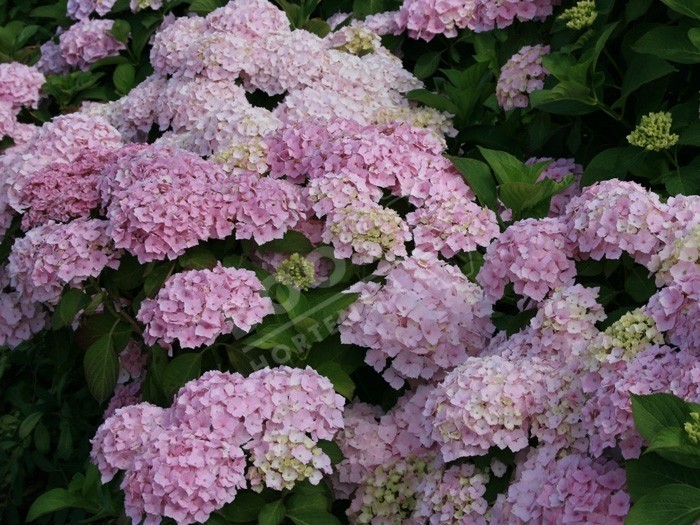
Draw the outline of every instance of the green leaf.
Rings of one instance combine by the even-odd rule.
[[[636,301],[640,303],[645,303],[656,291],[654,279],[649,277],[649,271],[644,268],[640,265],[634,265],[626,271],[624,287],[626,292]]]
[[[119,64],[115,69],[113,75],[113,82],[118,93],[118,94],[125,95],[135,86],[135,76],[136,72],[134,66],[131,64],[125,63],[123,64]]]
[[[316,35],[323,39],[329,33],[331,29],[329,25],[325,20],[318,18],[314,18],[309,20],[304,24],[303,29]]]
[[[216,266],[217,262],[218,262],[214,254],[209,249],[204,246],[198,245],[186,251],[187,252],[178,258],[178,262],[183,269],[192,269],[197,270],[210,269]]]
[[[700,122],[696,122],[691,124],[682,130],[680,134],[679,144],[683,145],[700,146]]]
[[[473,251],[465,254],[461,254],[457,257],[463,262],[459,266],[463,274],[473,281],[476,281],[476,277],[484,263],[484,257],[479,251]]]
[[[596,110],[595,99],[592,98],[590,89],[584,85],[576,82],[568,81],[563,81],[550,89],[536,90],[530,94],[530,106],[550,113],[563,115],[576,116],[588,114]]]
[[[315,493],[294,493],[287,501],[287,515],[309,512],[326,512],[329,510],[330,506],[329,502],[323,493],[319,492]]]
[[[120,290],[127,291],[132,290],[142,284],[144,267],[138,261],[135,257],[129,254],[124,254],[120,259],[118,268],[111,274],[110,279]]]
[[[447,155],[446,156],[453,164],[465,179],[476,195],[481,205],[485,206],[494,211],[498,209],[496,183],[488,166],[484,163],[475,159],[463,158]]]
[[[355,384],[351,377],[347,374],[339,364],[334,362],[328,362],[321,365],[317,370],[318,373],[328,378],[333,384],[335,391],[337,392],[347,399],[352,400],[355,388]]]
[[[167,397],[171,397],[187,382],[200,376],[201,368],[201,354],[197,353],[186,353],[178,356],[168,363],[163,376],[163,390]]]
[[[38,497],[32,504],[26,517],[27,522],[33,521],[42,516],[59,510],[77,506],[84,506],[81,499],[78,495],[74,494],[63,488],[54,488]]]
[[[511,209],[515,215],[519,216],[522,210],[536,206],[545,196],[545,192],[543,187],[532,183],[514,182],[502,183],[499,189],[499,196],[504,205]]]
[[[493,171],[497,181],[501,184],[512,182],[521,182],[534,183],[537,177],[532,175],[532,171],[529,166],[512,155],[504,151],[491,150],[483,147],[477,147]]]
[[[633,505],[625,521],[625,525],[693,525],[700,517],[700,489],[687,485],[674,484],[664,486],[655,491],[645,495]]]
[[[119,373],[119,360],[114,348],[111,333],[103,336],[89,347],[84,357],[84,369],[88,388],[95,399],[101,402],[107,399],[113,392],[116,385]]]
[[[285,506],[282,500],[278,500],[267,504],[262,508],[258,516],[258,525],[279,525],[284,519],[286,512]]]
[[[146,276],[144,284],[144,292],[149,297],[154,297],[160,289],[174,268],[174,264],[161,264],[152,268],[151,272]]]
[[[319,440],[318,445],[322,450],[330,459],[332,464],[338,464],[346,458],[345,457],[340,448],[335,442],[328,440]]]
[[[222,6],[221,2],[217,0],[194,0],[191,4],[189,8],[189,12],[198,14],[203,16],[208,14],[218,8]]]
[[[686,432],[681,426],[677,428],[664,428],[657,433],[647,449],[647,452],[653,452],[677,464],[693,468],[700,469],[700,447],[690,441]]]
[[[633,416],[637,430],[647,441],[652,442],[657,433],[666,428],[680,428],[689,419],[690,409],[684,401],[671,394],[660,393],[642,396],[631,394],[631,403]]]
[[[69,289],[62,297],[56,308],[52,320],[52,328],[57,329],[70,325],[78,312],[90,303],[90,297],[83,291],[79,289]]]
[[[626,97],[642,86],[657,79],[677,71],[678,70],[665,60],[654,56],[644,55],[635,55],[630,62],[626,70],[622,83],[621,96]]]
[[[18,435],[20,439],[24,439],[30,435],[43,416],[44,414],[41,412],[34,412],[25,418],[19,427],[18,431]]]
[[[308,511],[290,512],[287,515],[295,525],[341,525],[341,522],[336,517],[331,514],[326,512]]]
[[[700,20],[700,2],[697,0],[660,0],[670,8],[675,11],[686,16]]]
[[[247,523],[255,520],[266,503],[265,499],[260,495],[251,491],[247,490],[238,493],[234,501],[226,505],[217,511],[217,512],[229,521],[235,523]]]
[[[391,9],[388,1],[384,0],[354,0],[352,9],[354,14],[357,19],[363,19],[368,15],[380,13]]]
[[[647,494],[652,493],[663,486],[673,484],[685,484],[700,488],[700,470],[686,467],[669,461],[654,453],[646,453],[638,459],[627,461],[626,466],[628,491],[633,501],[636,501]]]
[[[441,56],[442,52],[426,52],[419,57],[414,68],[414,75],[419,79],[424,79],[432,75],[437,69],[440,63]]]
[[[276,239],[262,245],[261,245],[259,249],[264,252],[271,251],[285,253],[298,253],[305,254],[311,252],[314,248],[313,244],[302,233],[290,230],[286,232],[282,239]]]
[[[290,352],[294,352],[297,348],[301,349],[305,344],[305,337],[298,333],[294,325],[291,321],[275,322],[268,324],[263,323],[263,325],[257,329],[256,333],[249,336],[243,339],[242,343],[247,346],[269,350],[277,349]]]
[[[35,18],[45,18],[54,19],[58,21],[67,21],[69,20],[66,14],[65,4],[57,3],[53,3],[55,4],[37,7],[30,12],[30,17]]]
[[[585,169],[581,184],[583,187],[591,185],[597,182],[614,178],[625,180],[631,167],[640,162],[646,154],[645,150],[640,148],[624,147],[622,148],[613,148],[605,150],[598,154],[593,158]]]
[[[125,20],[119,19],[114,21],[114,23],[109,33],[116,39],[120,42],[126,44],[128,41],[131,29],[129,23]]]
[[[420,102],[439,111],[446,112],[456,116],[459,112],[459,108],[450,100],[442,96],[424,89],[410,90],[406,95],[408,99]]]
[[[685,195],[695,195],[700,193],[700,174],[696,173],[692,174],[689,173],[685,174],[681,171],[673,170],[666,173],[663,177],[663,181],[666,189],[669,194],[674,195],[680,194]]]
[[[648,31],[632,45],[632,49],[640,53],[650,54],[673,62],[688,64],[700,63],[700,49],[693,45],[685,29],[675,26],[661,26]]]

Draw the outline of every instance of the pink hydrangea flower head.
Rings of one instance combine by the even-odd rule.
[[[50,306],[57,304],[64,286],[77,287],[89,277],[97,277],[105,267],[117,268],[121,252],[115,249],[112,241],[107,234],[108,224],[105,220],[81,218],[65,224],[51,222],[28,231],[24,237],[16,239],[8,260],[8,274],[12,285],[27,301],[44,303]]]
[[[304,194],[302,188],[287,181],[250,174],[238,176],[235,180],[235,197],[236,201],[235,222],[236,238],[241,239],[253,239],[259,244],[263,244],[272,240],[282,238],[287,231],[294,228],[308,217],[310,205]]]
[[[346,513],[351,523],[364,524],[382,523],[390,525],[412,524],[411,517],[415,509],[419,485],[426,474],[430,471],[434,455],[430,454],[426,456],[413,456],[397,459],[391,462],[379,465],[361,482]]]
[[[523,463],[516,468],[515,478],[508,489],[507,496],[511,514],[506,523],[515,525],[530,523],[563,523],[622,524],[631,504],[630,498],[626,491],[626,478],[624,469],[613,461],[600,458],[596,460],[584,455],[574,453],[557,459],[546,449],[532,449]]]
[[[232,233],[235,202],[231,180],[213,164],[187,152],[165,146],[131,145],[122,149],[113,161],[105,166],[100,190],[110,224],[109,232],[117,247],[125,249],[137,257],[141,263],[168,258],[172,260],[203,240],[226,237]]]
[[[168,517],[183,525],[205,522],[213,512],[234,500],[238,491],[246,486],[245,472],[246,458],[242,449],[231,445],[218,437],[200,438],[174,428],[167,428],[154,433],[139,458],[136,467],[127,471],[121,485],[125,495],[125,514],[138,524],[145,517],[145,523],[159,523],[162,517]]]
[[[270,298],[260,296],[263,286],[252,271],[225,267],[218,265],[209,270],[190,270],[169,277],[154,299],[144,299],[136,318],[146,325],[143,338],[149,346],[161,342],[169,344],[177,341],[182,348],[195,348],[205,344],[212,344],[219,335],[231,332],[234,327],[247,332],[273,310]]]
[[[64,60],[60,45],[52,40],[48,40],[40,46],[41,57],[34,66],[43,74],[47,74],[62,75],[68,73],[72,67]]]
[[[335,392],[331,382],[311,368],[300,369],[282,366],[271,369],[266,368],[253,373],[246,379],[260,395],[258,404],[254,413],[249,414],[249,423],[252,429],[257,424],[265,422],[265,429],[270,430],[291,427],[302,432],[309,433],[312,439],[332,439],[338,430],[343,427],[342,410],[344,403],[344,398]]]
[[[478,246],[487,247],[492,239],[498,236],[500,232],[494,212],[486,208],[480,207],[472,200],[458,193],[447,194],[440,192],[426,200],[424,204],[414,212],[408,214],[407,222],[411,226],[416,248],[425,251],[432,251],[439,252],[447,258],[453,257],[456,253],[474,251]]]
[[[21,107],[29,107],[36,108],[40,97],[40,92],[45,80],[44,75],[35,68],[16,62],[0,64],[0,102],[9,103],[16,113],[18,112]]]
[[[113,394],[109,401],[108,405],[103,414],[103,419],[107,419],[115,413],[117,409],[137,404],[142,401],[141,391],[142,385],[142,381],[134,381],[126,384],[117,384]]]
[[[238,33],[249,39],[263,38],[273,34],[288,33],[290,29],[290,24],[286,14],[272,3],[266,0],[235,0],[230,2],[225,6],[210,13],[206,19],[209,27],[216,31]]]
[[[700,352],[700,326],[697,322],[700,311],[700,304],[697,293],[688,294],[683,290],[683,286],[677,283],[672,283],[668,286],[663,288],[651,297],[647,305],[646,311],[653,319],[660,330],[665,333],[665,337],[669,343],[694,352]]]
[[[461,365],[451,371],[429,396],[423,415],[432,421],[431,438],[438,443],[443,457],[447,462],[458,458],[485,454],[492,445],[518,452],[528,446],[529,414],[529,401],[532,395],[529,379],[520,372],[519,365],[494,355],[485,357],[470,357]]]
[[[618,259],[623,252],[630,254],[637,263],[649,265],[652,254],[658,252],[661,246],[660,235],[667,218],[667,213],[656,194],[649,191],[637,183],[614,179],[596,184],[585,189],[582,194],[572,199],[567,206],[564,219],[567,223],[570,240],[577,245],[578,250],[582,256],[599,260],[604,257],[611,259]]]
[[[55,162],[44,167],[32,174],[22,189],[21,206],[28,208],[22,219],[22,228],[26,230],[44,224],[50,220],[64,222],[80,217],[89,217],[91,212],[100,206],[99,182],[101,178],[101,170],[105,163],[112,158],[113,150],[105,149],[83,150],[72,163]]]
[[[101,474],[103,483],[110,481],[118,471],[132,468],[134,462],[142,452],[152,438],[155,430],[161,428],[164,424],[165,410],[148,403],[142,403],[117,409],[114,414],[106,419],[98,429],[94,437],[91,441],[92,446],[91,459],[98,468]]]
[[[110,34],[114,20],[100,20],[99,19],[78,21],[59,36],[59,47],[63,60],[68,66],[82,70],[87,71],[90,65],[104,58],[118,55],[120,51],[126,49],[125,45]]]
[[[322,217],[357,203],[378,203],[382,196],[381,189],[370,183],[363,177],[349,171],[342,173],[327,173],[320,177],[316,177],[311,180],[307,188],[309,199],[314,203],[312,207],[317,217]]]
[[[697,354],[685,350],[677,351],[669,347],[654,344],[641,351],[630,361],[621,360],[614,363],[604,363],[597,372],[592,372],[584,379],[583,390],[591,396],[584,406],[582,416],[590,437],[590,452],[593,457],[601,456],[606,448],[619,446],[623,456],[627,459],[639,457],[643,442],[635,428],[631,410],[630,393],[641,395],[666,392],[675,394],[694,402],[699,401],[697,384],[692,383],[693,374],[688,374],[689,370],[697,369]]]
[[[550,45],[536,45],[534,46],[524,46],[503,65],[496,87],[496,94],[499,105],[505,110],[528,107],[529,102],[529,94],[544,87],[544,79],[549,73],[542,63],[542,57],[550,53]]]
[[[392,261],[407,255],[405,243],[411,239],[408,226],[398,214],[393,210],[372,202],[360,203],[339,209],[329,215],[323,235],[323,242],[333,244],[336,258],[351,258],[352,262],[358,264],[370,263],[378,259]]]
[[[4,291],[9,283],[9,277],[5,268],[0,268],[0,347],[5,346],[13,349],[23,342],[27,341],[35,334],[41,331],[48,325],[49,317],[40,304],[26,300],[21,294],[15,291]]]
[[[567,222],[557,218],[525,219],[513,224],[487,247],[485,263],[477,276],[477,281],[482,285],[487,296],[495,300],[503,296],[505,284],[512,281],[516,293],[524,295],[538,301],[542,300],[552,289],[570,284],[576,274],[575,264],[572,258],[575,253],[574,246],[567,238]]]
[[[342,342],[368,347],[366,362],[384,374],[385,379],[397,389],[409,378],[430,379],[440,371],[449,369],[464,362],[468,355],[478,354],[493,329],[490,320],[492,308],[479,286],[471,282],[456,268],[438,260],[435,255],[425,254],[406,259],[392,267],[387,273],[385,286],[370,282],[356,285],[348,291],[361,293],[356,302],[341,316],[340,330]]]
[[[552,14],[553,5],[559,4],[559,0],[507,0],[496,2],[484,0],[405,0],[397,16],[398,28],[407,30],[409,37],[429,41],[437,35],[441,34],[449,38],[457,36],[459,29],[468,28],[473,31],[479,32],[508,27],[516,21],[541,20]]]
[[[330,474],[332,470],[330,458],[325,454],[316,441],[310,438],[306,433],[289,427],[265,433],[260,440],[250,442],[246,448],[250,450],[252,457],[252,465],[247,474],[252,490],[261,491],[266,487],[275,490],[291,490],[297,482],[308,479],[311,484],[318,485],[325,474]]]
[[[426,475],[418,489],[419,493],[413,520],[422,519],[424,523],[431,525],[486,525],[487,521],[485,517],[488,506],[485,496],[489,475],[472,464],[467,463],[444,468],[436,469]]]
[[[102,17],[108,14],[116,2],[116,0],[68,0],[67,7],[67,14],[70,18],[81,21],[89,19],[90,15],[94,13]]]

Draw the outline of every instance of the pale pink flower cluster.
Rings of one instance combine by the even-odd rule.
[[[478,282],[482,285],[487,296],[494,300],[502,297],[506,283],[513,283],[515,292],[540,301],[553,289],[570,284],[576,275],[576,270],[573,257],[576,253],[575,246],[567,237],[569,231],[567,223],[559,218],[548,218],[540,220],[527,219],[516,222],[510,226],[490,244],[486,251],[485,262],[477,276]]]
[[[69,164],[75,162],[89,150],[117,149],[122,146],[121,135],[104,118],[76,113],[58,116],[38,129],[26,143],[9,149],[0,158],[0,169],[4,171],[5,178],[0,180],[0,185],[4,186],[8,201],[11,207],[19,212],[24,212],[27,205],[22,202],[26,197],[23,191],[24,186],[29,183],[36,172],[52,164],[59,163]]]
[[[17,119],[17,112],[13,107],[11,103],[6,101],[0,101],[0,139],[6,137],[10,137],[13,141],[15,145],[20,145],[27,142],[38,128],[31,124],[20,123]]]
[[[649,265],[652,255],[660,250],[661,244],[660,236],[668,215],[657,195],[636,183],[614,179],[596,184],[585,189],[579,196],[572,198],[566,208],[566,215],[562,217],[566,222],[570,240],[575,243],[582,257],[618,259],[624,251],[631,255],[635,261],[641,264]]]
[[[158,524],[163,516],[184,524],[206,521],[211,513],[235,499],[238,490],[252,486],[280,489],[287,482],[306,479],[318,485],[322,474],[330,472],[330,459],[316,447],[317,439],[331,439],[342,426],[343,398],[335,393],[329,380],[317,374],[314,370],[280,367],[272,370],[264,369],[245,378],[239,374],[214,371],[186,384],[178,393],[171,408],[163,409],[144,403],[119,409],[101,425],[92,441],[92,458],[102,474],[102,481],[107,482],[120,470],[126,471],[120,487],[125,491],[125,512],[136,523],[145,518],[146,524]],[[275,457],[268,462],[277,462],[278,471],[269,470],[263,480],[259,475],[261,466],[266,467],[270,451]],[[292,476],[291,464],[299,468]],[[245,449],[253,456],[247,460]]]
[[[15,240],[8,261],[8,273],[12,286],[28,301],[54,305],[58,303],[64,286],[79,287],[88,277],[97,277],[105,267],[117,268],[120,254],[107,233],[108,225],[106,221],[95,219],[81,218],[66,224],[57,224],[52,221],[28,231],[24,237]]]
[[[428,422],[430,438],[439,444],[442,456],[447,462],[461,457],[485,454],[492,445],[516,451],[528,447],[529,407],[533,385],[528,381],[527,370],[517,364],[496,355],[484,357],[470,357],[461,365],[453,369],[439,385],[430,393],[424,412]]]
[[[350,258],[354,264],[367,264],[379,259],[391,261],[408,255],[404,244],[411,239],[408,226],[398,213],[391,209],[372,202],[364,203],[360,202],[356,205],[352,205],[336,210],[328,216],[323,235],[323,242],[333,244],[335,258]]]
[[[538,158],[534,157],[527,160],[526,164],[531,165],[547,161],[551,161],[540,175],[538,182],[547,179],[560,182],[568,175],[572,175],[574,179],[573,183],[562,192],[553,196],[551,200],[549,215],[551,217],[556,217],[564,214],[566,206],[570,200],[581,192],[580,184],[583,173],[583,166],[576,163],[574,159],[566,158],[553,159],[548,157]]]
[[[182,348],[195,348],[205,344],[212,344],[219,335],[231,332],[234,327],[247,332],[273,310],[271,300],[260,295],[263,286],[252,271],[223,267],[219,264],[210,270],[190,270],[169,277],[154,299],[144,299],[136,318],[147,326],[144,331],[144,339],[149,346],[160,342],[168,345],[177,341]]]
[[[286,181],[251,174],[241,175],[234,179],[235,221],[235,232],[238,239],[254,239],[256,243],[263,244],[272,240],[282,238],[287,231],[295,228],[299,223],[304,221],[309,215],[310,204],[301,187]]]
[[[36,108],[41,94],[41,89],[45,81],[44,75],[35,68],[16,62],[0,64],[0,104],[9,104],[15,114],[23,107],[29,107]]]
[[[386,380],[396,388],[402,386],[405,379],[414,378],[428,379],[465,361],[468,355],[474,355],[482,349],[493,328],[490,321],[491,303],[485,299],[481,288],[470,281],[456,268],[438,260],[435,255],[426,254],[405,259],[388,270],[385,285],[370,282],[356,284],[347,291],[360,293],[360,297],[343,315],[340,325],[341,341],[368,347],[366,362],[383,374]]]
[[[413,227],[413,236],[416,248],[425,251],[432,251],[439,252],[444,256],[449,258],[460,252],[467,252],[474,251],[478,246],[487,247],[492,239],[498,236],[500,232],[495,213],[487,208],[480,207],[470,198],[463,194],[447,192],[441,192],[430,197],[414,212],[408,214],[407,219],[408,224]]]
[[[485,496],[489,475],[472,464],[465,463],[435,470],[426,475],[418,489],[419,495],[414,515],[414,519],[422,518],[427,525],[486,525],[487,521],[485,516],[488,506]]]
[[[210,238],[222,239],[232,233],[236,206],[231,180],[213,164],[189,152],[164,146],[134,145],[123,148],[104,168],[101,186],[102,201],[106,208],[106,216],[109,221],[109,232],[118,248],[123,248],[137,257],[141,263],[167,258],[173,259],[183,254],[186,249]]]
[[[86,72],[90,65],[104,58],[116,56],[127,47],[110,33],[114,23],[113,20],[84,19],[69,27],[58,36],[58,44],[49,41],[41,47],[42,54],[48,54],[37,63],[38,69],[44,73],[61,73],[71,69],[79,69]]]
[[[457,36],[459,29],[468,28],[476,32],[488,31],[497,28],[506,28],[516,21],[541,20],[552,14],[553,6],[560,4],[559,0],[507,0],[496,2],[485,0],[405,0],[399,12],[397,19],[401,30],[406,30],[411,38],[420,38],[430,42],[434,36],[442,34],[449,38]]]
[[[0,347],[6,346],[13,349],[23,342],[29,340],[31,336],[41,331],[47,326],[49,319],[47,314],[40,304],[29,301],[17,291],[6,291],[5,289],[9,283],[9,278],[7,268],[0,268]]]
[[[529,94],[544,87],[544,79],[549,73],[542,63],[542,57],[550,53],[550,45],[536,45],[534,46],[524,46],[503,65],[496,87],[496,94],[499,105],[506,110],[517,108],[526,108],[529,104]]]
[[[94,13],[102,17],[109,13],[116,2],[116,0],[68,0],[67,5],[67,15],[71,18],[77,20],[86,20]]]
[[[591,396],[583,408],[583,421],[590,430],[590,453],[594,458],[603,454],[606,448],[619,446],[625,458],[639,458],[643,442],[635,428],[632,417],[630,393],[641,395],[665,392],[674,394],[684,399],[695,401],[700,400],[700,391],[697,381],[700,376],[700,366],[695,352],[684,350],[677,351],[669,347],[650,343],[647,348],[641,351],[632,359],[603,364],[598,371],[589,373],[585,378],[583,384],[584,391]]]
[[[101,177],[101,171],[105,163],[112,158],[114,150],[104,149],[85,149],[70,163],[62,162],[54,162],[33,173],[21,189],[20,207],[28,209],[22,218],[22,226],[25,230],[45,223],[50,220],[65,222],[78,217],[89,217],[91,212],[99,208],[101,203],[99,188]]]
[[[623,523],[631,502],[626,490],[626,471],[614,461],[601,458],[595,459],[575,453],[556,458],[545,449],[533,449],[523,461],[517,464],[515,477],[506,494],[500,496],[493,513],[491,523],[501,523],[505,525],[517,525],[535,523],[582,523],[602,525]]]

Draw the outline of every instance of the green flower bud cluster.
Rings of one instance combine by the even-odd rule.
[[[334,48],[340,51],[355,55],[359,57],[375,52],[376,48],[376,43],[377,37],[372,32],[360,27],[348,27],[344,30],[349,37],[345,43]]]
[[[632,145],[644,148],[649,151],[661,151],[669,148],[677,143],[679,139],[679,135],[671,133],[672,120],[672,116],[670,112],[656,112],[643,116],[640,123],[631,134],[627,136],[628,142]]]
[[[597,16],[596,6],[594,0],[581,0],[575,5],[565,10],[559,17],[559,19],[567,21],[566,26],[571,29],[580,30],[592,25]]]
[[[610,356],[627,361],[631,360],[642,350],[652,344],[664,344],[663,336],[659,331],[654,320],[639,308],[625,314],[606,329],[602,336],[594,341],[596,348],[596,358],[600,361],[606,360]]]
[[[294,253],[288,259],[281,263],[275,275],[275,279],[280,283],[289,286],[302,290],[306,290],[310,288],[315,281],[315,276],[314,265],[304,257],[298,253]]]
[[[693,421],[685,423],[684,428],[691,442],[696,445],[700,445],[700,412],[693,412],[690,414]]]
[[[400,525],[412,515],[416,505],[417,487],[427,472],[428,464],[424,458],[416,457],[411,457],[401,460],[391,465],[379,465],[365,482],[364,494],[362,498],[362,505],[356,523],[361,524],[367,524],[376,522],[385,524]]]

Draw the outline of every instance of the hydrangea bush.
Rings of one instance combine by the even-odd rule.
[[[692,2],[389,0],[230,0],[70,0],[61,4],[35,0],[0,13],[0,348],[0,374],[8,386],[0,396],[0,488],[0,522],[209,523],[422,525],[426,524],[695,523],[700,496],[700,324],[700,134],[698,86],[700,12]]]

